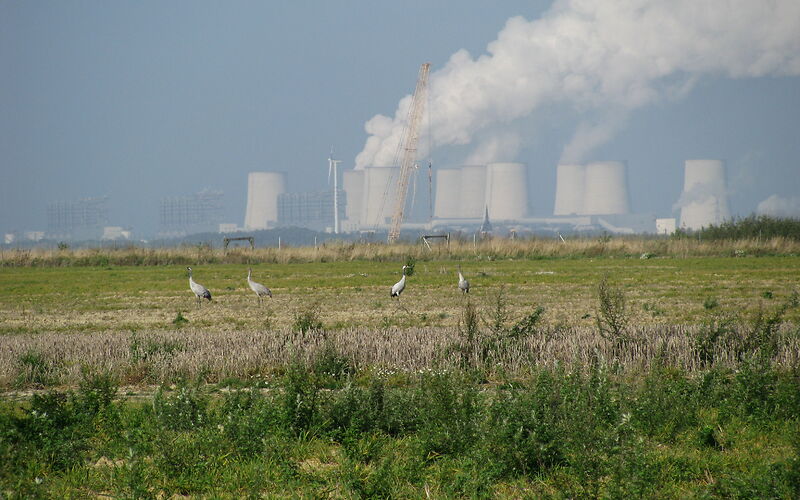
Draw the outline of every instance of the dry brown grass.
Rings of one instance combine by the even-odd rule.
[[[419,260],[442,258],[471,259],[476,257],[504,259],[517,258],[553,258],[650,255],[681,257],[767,255],[800,255],[800,241],[785,238],[703,241],[688,238],[676,239],[649,237],[615,237],[611,238],[576,238],[563,241],[547,238],[518,239],[492,238],[475,242],[454,238],[449,247],[441,245],[431,250],[419,243],[403,243],[390,245],[377,243],[328,242],[317,247],[258,248],[254,250],[238,248],[227,251],[202,246],[189,246],[153,249],[132,246],[119,248],[4,250],[0,251],[0,266],[135,265],[160,265],[226,263],[230,264],[332,262],[360,260],[375,261],[395,261],[411,256]]]
[[[36,353],[55,384],[74,385],[80,381],[82,367],[103,368],[116,375],[123,384],[146,385],[172,381],[181,376],[214,383],[229,378],[248,380],[268,378],[283,369],[293,360],[309,361],[320,355],[327,343],[359,369],[378,370],[385,374],[456,368],[459,358],[450,348],[458,343],[459,335],[457,328],[432,328],[380,329],[354,328],[322,333],[297,334],[285,329],[249,331],[211,331],[190,328],[179,332],[152,331],[139,333],[51,334],[0,336],[0,387],[6,389],[28,385],[36,378],[31,369],[42,369],[20,361],[25,354]],[[601,337],[593,327],[547,327],[521,342],[496,351],[487,368],[490,373],[500,371],[510,375],[523,375],[533,366],[586,366],[597,361],[603,361],[623,372],[635,372],[658,364],[676,367],[691,372],[703,367],[694,347],[698,326],[663,326],[636,327],[631,335],[638,340],[619,346]],[[772,361],[777,367],[800,367],[800,339],[788,324],[782,331],[780,347]],[[721,345],[716,348],[714,365],[734,367],[738,361],[733,349]]]

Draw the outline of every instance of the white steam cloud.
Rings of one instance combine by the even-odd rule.
[[[726,199],[729,193],[723,186],[717,183],[699,183],[693,185],[690,189],[682,192],[678,200],[672,206],[672,211],[677,211],[689,205],[708,202],[710,200],[721,200]]]
[[[785,198],[774,194],[758,204],[756,211],[759,215],[766,215],[775,217],[800,218],[800,198],[796,197]]]
[[[579,162],[591,149],[609,140],[623,123],[615,118],[660,99],[685,95],[697,79],[708,74],[736,78],[800,74],[800,3],[796,0],[567,0],[557,1],[540,19],[531,21],[513,16],[487,48],[487,53],[474,59],[465,49],[454,53],[444,67],[430,75],[430,121],[435,145],[463,145],[472,143],[477,134],[492,136],[495,129],[505,131],[480,143],[472,157],[483,158],[495,147],[509,143],[508,127],[513,120],[531,115],[545,103],[564,102],[580,111],[593,110],[611,118],[610,128],[601,123],[581,125],[561,156],[564,161]],[[356,168],[390,165],[394,160],[410,104],[410,95],[401,100],[393,118],[377,114],[364,125],[369,136],[363,149],[356,158]],[[420,142],[420,155],[424,157],[426,144]],[[518,137],[515,150],[524,145]]]

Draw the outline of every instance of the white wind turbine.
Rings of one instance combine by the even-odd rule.
[[[342,161],[333,159],[333,151],[332,147],[328,160],[329,164],[328,181],[329,185],[330,183],[331,174],[333,174],[334,204],[334,234],[338,234],[340,232],[339,213],[338,206],[339,208],[338,191],[338,165]]]

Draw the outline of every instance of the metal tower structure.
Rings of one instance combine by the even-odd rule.
[[[424,111],[426,99],[427,85],[430,63],[423,63],[420,68],[417,82],[400,146],[403,152],[394,209],[388,236],[388,243],[394,243],[399,237],[401,224],[402,224],[410,175],[415,166],[417,147],[419,136],[419,127]]]
[[[338,173],[338,165],[342,161],[333,159],[333,150],[332,148],[328,159],[329,165],[329,184],[331,175],[333,173],[333,185],[334,193],[333,197],[334,205],[334,234],[338,234],[340,232],[339,211],[339,206]]]

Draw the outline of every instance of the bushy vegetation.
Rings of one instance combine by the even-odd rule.
[[[654,240],[648,259],[640,259],[641,243],[608,238],[568,249],[608,259],[542,260],[541,255],[566,257],[566,251],[533,242],[458,247],[448,260],[433,260],[412,248],[382,246],[365,260],[345,261],[362,250],[319,248],[340,262],[263,266],[276,299],[256,307],[240,265],[200,267],[204,283],[219,292],[208,307],[193,308],[183,268],[131,268],[4,269],[0,289],[0,388],[17,391],[0,400],[0,497],[100,497],[168,498],[183,495],[206,497],[601,498],[797,498],[800,494],[800,338],[795,257],[737,258],[730,243],[702,245],[696,240]],[[397,279],[401,261],[417,266],[401,305],[388,301],[388,286]],[[469,253],[472,290],[465,296],[455,287],[455,268]],[[679,249],[728,252],[726,258],[661,259]],[[213,250],[198,245],[187,258],[218,259]],[[744,256],[771,251],[766,243],[749,242]],[[313,259],[299,250],[280,258]],[[245,252],[223,258],[250,259]],[[265,250],[253,258],[276,257]]]
[[[791,240],[800,241],[800,219],[794,218],[784,218],[753,214],[743,218],[734,218],[717,225],[712,225],[691,233],[680,231],[676,233],[676,238],[696,236],[701,239],[710,240],[767,240],[777,237],[786,238]]]
[[[539,368],[523,379],[487,384],[469,370],[425,372],[397,385],[379,374],[355,379],[345,375],[337,390],[327,392],[325,380],[312,365],[296,361],[286,366],[285,375],[268,389],[248,387],[217,393],[189,382],[163,387],[149,401],[137,402],[118,395],[114,378],[101,372],[86,372],[84,381],[75,392],[47,392],[22,403],[5,402],[0,409],[0,489],[5,496],[71,496],[168,497],[172,495],[279,495],[367,497],[491,497],[495,496],[638,497],[751,497],[792,498],[800,494],[800,450],[796,418],[800,411],[800,373],[777,370],[755,358],[746,360],[735,370],[710,370],[691,375],[676,369],[654,368],[633,379],[614,375],[613,366],[600,362],[584,367]]]

